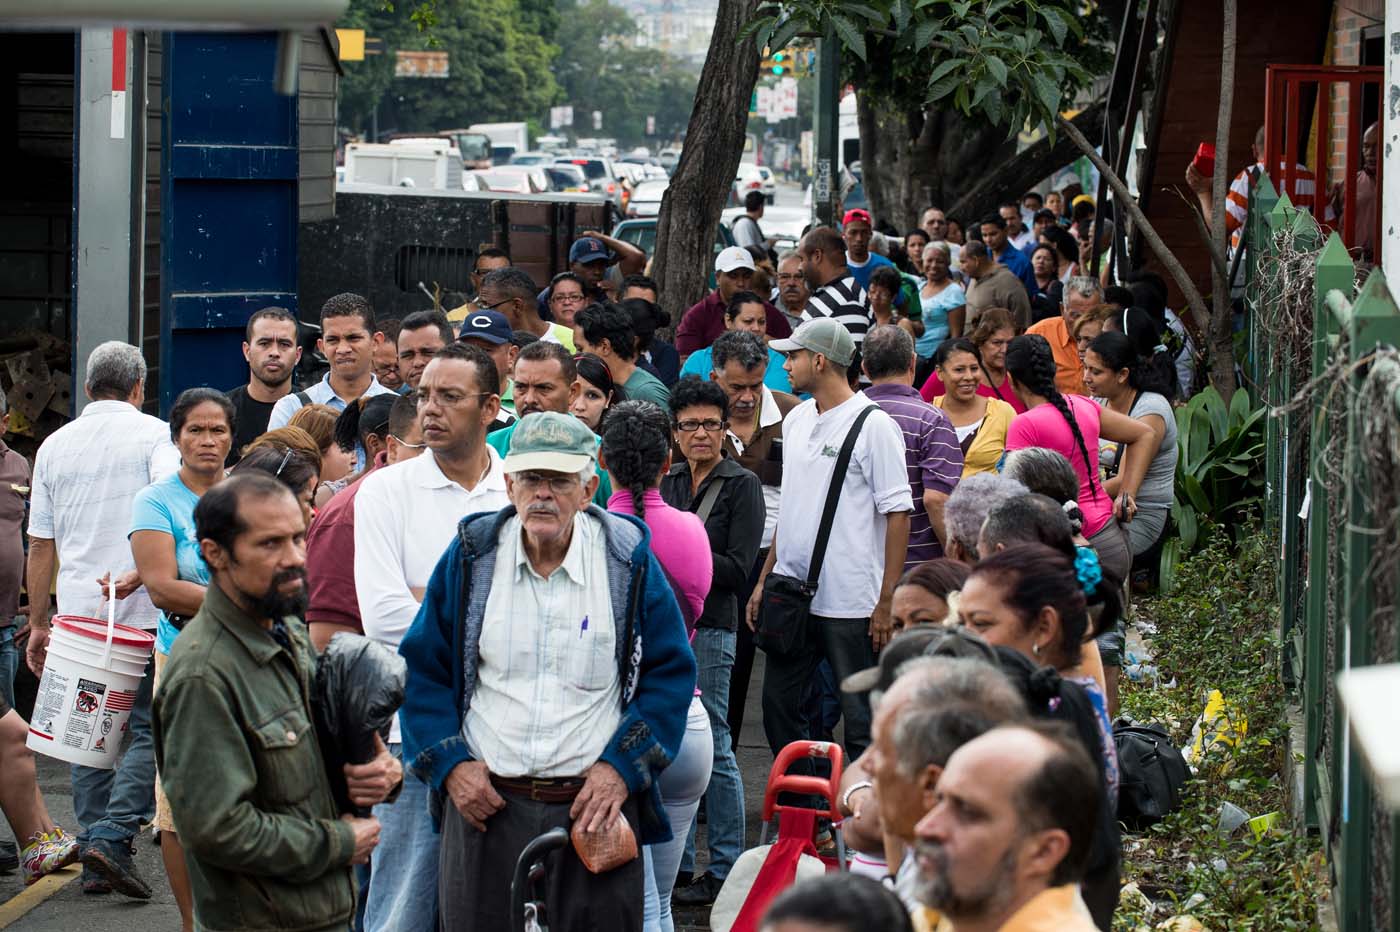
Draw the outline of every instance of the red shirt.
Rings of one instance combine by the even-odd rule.
[[[1008,375],[1000,386],[995,389],[980,383],[976,393],[981,396],[1000,399],[1011,405],[1017,413],[1023,413],[1028,409],[1012,389]],[[920,390],[920,395],[925,401],[932,403],[933,399],[946,394],[947,390],[935,371],[924,384]]]
[[[725,330],[724,304],[717,289],[685,312],[676,331],[675,347],[681,355],[688,355],[711,345]],[[766,331],[769,338],[782,339],[791,336],[792,330],[785,316],[767,301],[763,301],[766,314]]]
[[[365,477],[387,463],[387,455],[381,451],[376,457],[371,469],[350,485],[332,497],[317,514],[306,536],[306,564],[309,597],[306,622],[325,622],[348,626],[363,633],[354,575],[354,499]]]

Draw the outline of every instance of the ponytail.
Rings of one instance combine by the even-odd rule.
[[[601,427],[601,452],[609,472],[617,484],[629,490],[636,517],[645,519],[644,493],[658,484],[660,471],[670,450],[670,426],[668,417],[656,405],[643,401],[628,401],[617,404],[608,411]]]
[[[1055,384],[1057,368],[1049,343],[1042,336],[1035,334],[1024,334],[1013,339],[1008,348],[1005,367],[1012,378],[1031,392],[1045,398],[1064,418],[1070,429],[1085,465],[1091,495],[1097,498],[1100,493],[1096,480],[1097,460],[1091,457],[1084,438],[1067,399],[1060,393]]]

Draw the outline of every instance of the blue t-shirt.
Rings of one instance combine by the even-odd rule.
[[[768,348],[769,362],[765,371],[764,383],[770,390],[793,393],[789,377],[784,367],[785,360],[782,354]],[[712,347],[705,347],[689,355],[681,371],[681,376],[695,375],[704,380],[709,380],[713,368],[712,357]]]
[[[143,488],[134,498],[132,524],[128,536],[138,531],[156,531],[170,534],[174,540],[178,579],[207,586],[210,579],[209,570],[203,558],[195,531],[194,510],[200,498],[181,481],[178,472]],[[179,632],[162,612],[159,620],[156,650],[168,654]]]
[[[877,268],[884,266],[895,268],[894,263],[885,257],[871,251],[865,264],[860,266],[855,265],[847,255],[847,265],[850,273],[864,290],[868,290],[871,273]]]
[[[940,292],[931,298],[927,298],[920,294],[923,321],[925,328],[924,335],[916,339],[916,354],[924,359],[932,357],[937,348],[950,334],[948,315],[950,311],[966,304],[966,297],[963,288],[955,282],[951,282]]]

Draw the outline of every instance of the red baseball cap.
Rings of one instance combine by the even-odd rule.
[[[847,211],[843,216],[842,225],[846,226],[854,220],[862,221],[868,225],[873,225],[870,213],[866,209],[854,208]]]

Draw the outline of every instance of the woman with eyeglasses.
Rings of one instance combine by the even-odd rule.
[[[577,274],[565,271],[557,275],[551,280],[547,295],[547,303],[555,323],[571,330],[574,326],[574,315],[589,303],[584,282]]]
[[[663,410],[646,401],[627,401],[614,407],[603,425],[599,462],[609,474],[614,490],[608,501],[608,510],[641,518],[651,532],[651,546],[670,583],[688,629],[694,637],[696,622],[703,612],[713,577],[705,526],[696,516],[666,504],[657,488],[671,465],[669,420]],[[644,847],[646,861],[643,920],[645,932],[672,932],[674,925],[670,915],[671,893],[686,840],[702,795],[710,782],[713,742],[710,719],[697,691],[688,715],[686,732],[675,760],[662,773],[658,785],[672,830],[672,840]]]
[[[706,794],[707,838],[710,854],[706,873],[687,887],[685,899],[710,902],[745,846],[744,793],[728,723],[729,690],[736,651],[740,606],[746,604],[751,588],[750,572],[762,541],[765,513],[762,485],[758,477],[729,456],[723,449],[729,414],[728,394],[717,383],[691,376],[680,380],[672,390],[670,404],[674,443],[684,457],[661,478],[660,495],[669,506],[697,514],[707,535],[713,576],[692,641],[698,665],[699,686],[713,741],[712,774]],[[688,873],[694,866],[694,838],[687,841],[682,870]]]
[[[155,656],[155,682],[159,683],[163,666],[184,623],[199,610],[210,578],[195,531],[194,511],[203,493],[225,478],[224,463],[233,442],[235,408],[223,393],[203,387],[182,391],[169,412],[170,436],[180,452],[181,465],[179,471],[140,490],[133,503],[132,523],[128,536],[137,570],[155,606],[160,609]],[[158,774],[155,786],[155,825],[159,835],[162,858],[181,917],[182,928],[188,932],[193,926],[192,891],[183,853]]]
[[[612,407],[627,399],[622,386],[614,382],[610,371],[604,362],[593,354],[584,353],[575,355],[577,376],[575,380],[577,391],[569,411],[596,433],[601,436],[603,422],[607,413]]]
[[[363,634],[354,570],[354,502],[363,483],[359,481],[378,468],[417,457],[424,449],[414,396],[380,395],[363,402],[363,412],[357,404],[349,405],[336,424],[339,438],[342,426],[349,432],[353,416],[346,413],[358,411],[358,435],[366,450],[374,453],[370,467],[320,509],[306,537],[306,568],[308,579],[308,603],[306,617],[312,642],[318,651],[323,650],[337,631]],[[381,417],[381,407],[387,412]]]

